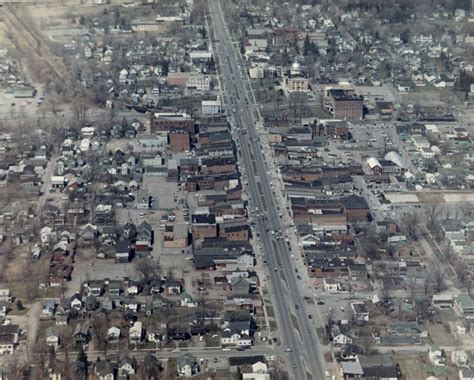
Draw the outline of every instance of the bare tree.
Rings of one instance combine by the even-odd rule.
[[[37,341],[32,350],[35,358],[35,362],[38,371],[41,377],[39,378],[44,378],[46,375],[46,367],[47,361],[51,354],[52,349],[54,352],[54,348],[46,344],[46,341],[43,339]]]
[[[149,258],[141,258],[136,261],[134,267],[136,272],[138,272],[141,278],[141,282],[145,289],[149,284],[150,280],[157,276],[159,271],[159,266],[157,262]]]
[[[19,380],[27,379],[27,372],[26,374],[27,369],[26,365],[19,360],[18,356],[14,355],[12,355],[9,359],[7,363],[7,368],[9,376],[9,378],[14,379],[21,379]]]
[[[386,314],[388,314],[391,304],[392,297],[391,296],[391,288],[390,283],[387,278],[383,278],[382,281],[382,290],[381,299]]]
[[[402,229],[410,240],[416,241],[419,237],[418,226],[420,222],[419,214],[416,212],[408,214],[405,214],[402,219]]]
[[[426,227],[435,238],[438,239],[440,235],[439,221],[441,216],[441,211],[442,211],[439,204],[430,204],[425,206],[425,213]]]
[[[466,287],[469,282],[471,278],[469,269],[465,262],[461,259],[457,259],[453,265],[453,267],[457,275],[458,280],[461,286]]]
[[[412,304],[415,309],[416,307],[416,295],[418,288],[418,283],[416,278],[414,277],[409,277],[407,280],[407,289],[410,303]]]
[[[75,122],[76,122],[78,127],[80,128],[84,127],[87,123],[87,112],[89,109],[89,105],[85,97],[77,97],[72,104],[73,104],[73,110],[75,118]]]
[[[103,312],[98,312],[93,314],[91,318],[91,328],[94,336],[97,342],[99,350],[104,350],[106,355],[107,353],[108,343],[107,334],[109,326],[109,319],[107,314]]]
[[[446,274],[445,269],[442,264],[437,261],[430,267],[429,274],[430,282],[432,286],[435,293],[439,293],[444,290],[446,289],[446,284],[444,279]]]
[[[441,251],[444,259],[447,263],[452,264],[455,259],[455,253],[451,246],[451,245],[448,241],[446,245]]]
[[[139,368],[139,378],[146,380],[161,380],[163,377],[163,368],[160,362],[153,354],[149,353],[145,357],[142,364]]]

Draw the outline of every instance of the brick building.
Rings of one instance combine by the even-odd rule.
[[[182,152],[189,151],[190,149],[190,137],[189,132],[185,131],[174,131],[169,134],[170,146],[170,150],[173,152]]]
[[[244,224],[230,224],[228,225],[224,224],[219,231],[219,236],[227,239],[233,241],[247,241],[249,238],[249,229],[248,225]]]
[[[217,227],[216,220],[214,215],[206,215],[196,214],[198,215],[193,215],[192,220],[192,232],[194,240],[207,237],[217,237]]]
[[[334,89],[328,90],[329,110],[333,115],[335,119],[362,119],[363,115],[363,97],[357,95],[352,91],[348,90]]]
[[[195,123],[194,119],[191,115],[184,113],[165,112],[163,113],[156,113],[152,114],[150,123],[151,127],[151,133],[155,133],[159,131],[165,131],[169,132],[180,131],[186,131],[193,134],[195,131]]]
[[[351,195],[343,200],[344,210],[347,217],[348,221],[367,221],[370,214],[369,212],[370,210],[366,200],[362,197],[354,195]]]

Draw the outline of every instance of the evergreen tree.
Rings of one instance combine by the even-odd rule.
[[[306,36],[304,40],[304,46],[303,55],[306,56],[308,55],[311,50],[311,44],[308,33]]]

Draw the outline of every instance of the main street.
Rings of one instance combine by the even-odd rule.
[[[325,365],[320,344],[315,329],[307,316],[305,303],[299,289],[292,259],[285,239],[277,239],[271,231],[285,230],[282,221],[282,213],[286,213],[286,205],[277,203],[275,191],[282,191],[278,188],[272,189],[270,178],[271,173],[266,163],[262,145],[256,129],[256,103],[247,93],[242,75],[244,67],[238,52],[238,45],[235,45],[230,36],[224,18],[220,2],[216,0],[209,0],[210,14],[215,38],[217,42],[216,55],[224,88],[224,95],[228,114],[232,116],[232,129],[241,153],[241,163],[248,177],[248,186],[246,190],[251,206],[264,216],[255,218],[255,232],[259,235],[265,257],[269,266],[270,292],[272,293],[276,317],[278,321],[278,330],[283,346],[289,357],[289,364],[288,368],[294,379],[321,379],[325,377]]]

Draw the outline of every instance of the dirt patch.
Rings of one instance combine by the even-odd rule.
[[[427,327],[430,337],[435,345],[443,346],[452,345],[456,343],[455,339],[451,332],[448,324],[436,324],[434,325],[430,325]]]
[[[404,376],[405,380],[418,380],[426,378],[428,375],[428,359],[426,355],[412,355],[408,357],[397,357],[396,360],[399,363],[401,371]]]

